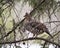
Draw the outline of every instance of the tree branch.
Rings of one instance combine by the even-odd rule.
[[[9,44],[16,43],[24,41],[33,40],[42,40],[48,42],[52,44],[54,44],[60,47],[60,45],[56,43],[46,39],[37,37],[33,38],[34,37],[30,38],[29,38],[21,40],[9,42],[4,42],[0,43],[1,44]]]
[[[53,23],[60,22],[60,21],[51,21],[47,22],[43,22],[46,23]]]

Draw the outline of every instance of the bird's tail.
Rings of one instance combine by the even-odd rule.
[[[49,32],[46,32],[52,39],[53,37]]]
[[[49,32],[48,28],[43,28],[44,32],[46,32],[52,39],[53,37]]]

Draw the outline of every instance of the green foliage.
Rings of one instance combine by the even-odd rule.
[[[41,7],[37,8],[40,10],[46,10],[48,6],[48,8],[54,7],[52,6],[56,4],[56,1],[54,0],[48,0],[50,1],[46,0],[45,0],[43,4],[39,6]],[[29,2],[29,6],[30,5],[34,8],[40,3],[44,0],[24,0],[25,2]]]
[[[8,4],[4,2],[2,2],[5,0],[2,0],[1,4],[0,2],[0,26],[1,24],[0,31],[0,38],[4,36],[7,32],[11,30],[13,26],[13,23],[11,22],[12,20],[11,14],[10,10],[11,12],[11,7],[9,6],[12,6]],[[0,42],[5,40],[3,40],[3,38]]]
[[[33,12],[32,15],[39,14],[37,13],[39,12],[41,14],[45,14],[43,13],[48,12],[48,9],[50,11],[57,7],[57,2],[54,0],[48,0],[50,1],[46,0]],[[34,8],[38,6],[36,5],[38,5],[44,0],[24,0],[24,2],[22,3],[24,3],[28,2],[31,7]],[[37,15],[37,16],[38,16],[39,15]]]

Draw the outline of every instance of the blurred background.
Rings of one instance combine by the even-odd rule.
[[[0,48],[59,48],[60,44],[60,0],[0,0]],[[38,22],[40,22],[44,24],[48,28],[49,32],[53,37],[52,39],[47,33],[46,35],[45,31],[43,34],[40,34],[36,37],[44,38],[39,40],[38,39],[36,40],[30,40],[27,38],[33,38],[34,36],[32,35],[34,34],[26,30],[24,33],[23,30],[24,24],[27,22],[23,19],[26,17],[24,17],[26,14],[27,12],[31,17],[32,18]],[[48,42],[44,42],[47,40],[48,40]],[[49,42],[50,40],[52,43]],[[23,39],[28,39],[26,40]],[[42,39],[47,39],[45,40]]]

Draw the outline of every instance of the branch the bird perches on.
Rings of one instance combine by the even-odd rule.
[[[29,38],[16,41],[6,42],[4,42],[0,43],[1,44],[9,44],[16,43],[24,41],[33,40],[42,40],[52,44],[56,45],[60,47],[60,45],[56,43],[46,39],[38,37],[33,37],[35,38],[31,37],[33,38]]]

